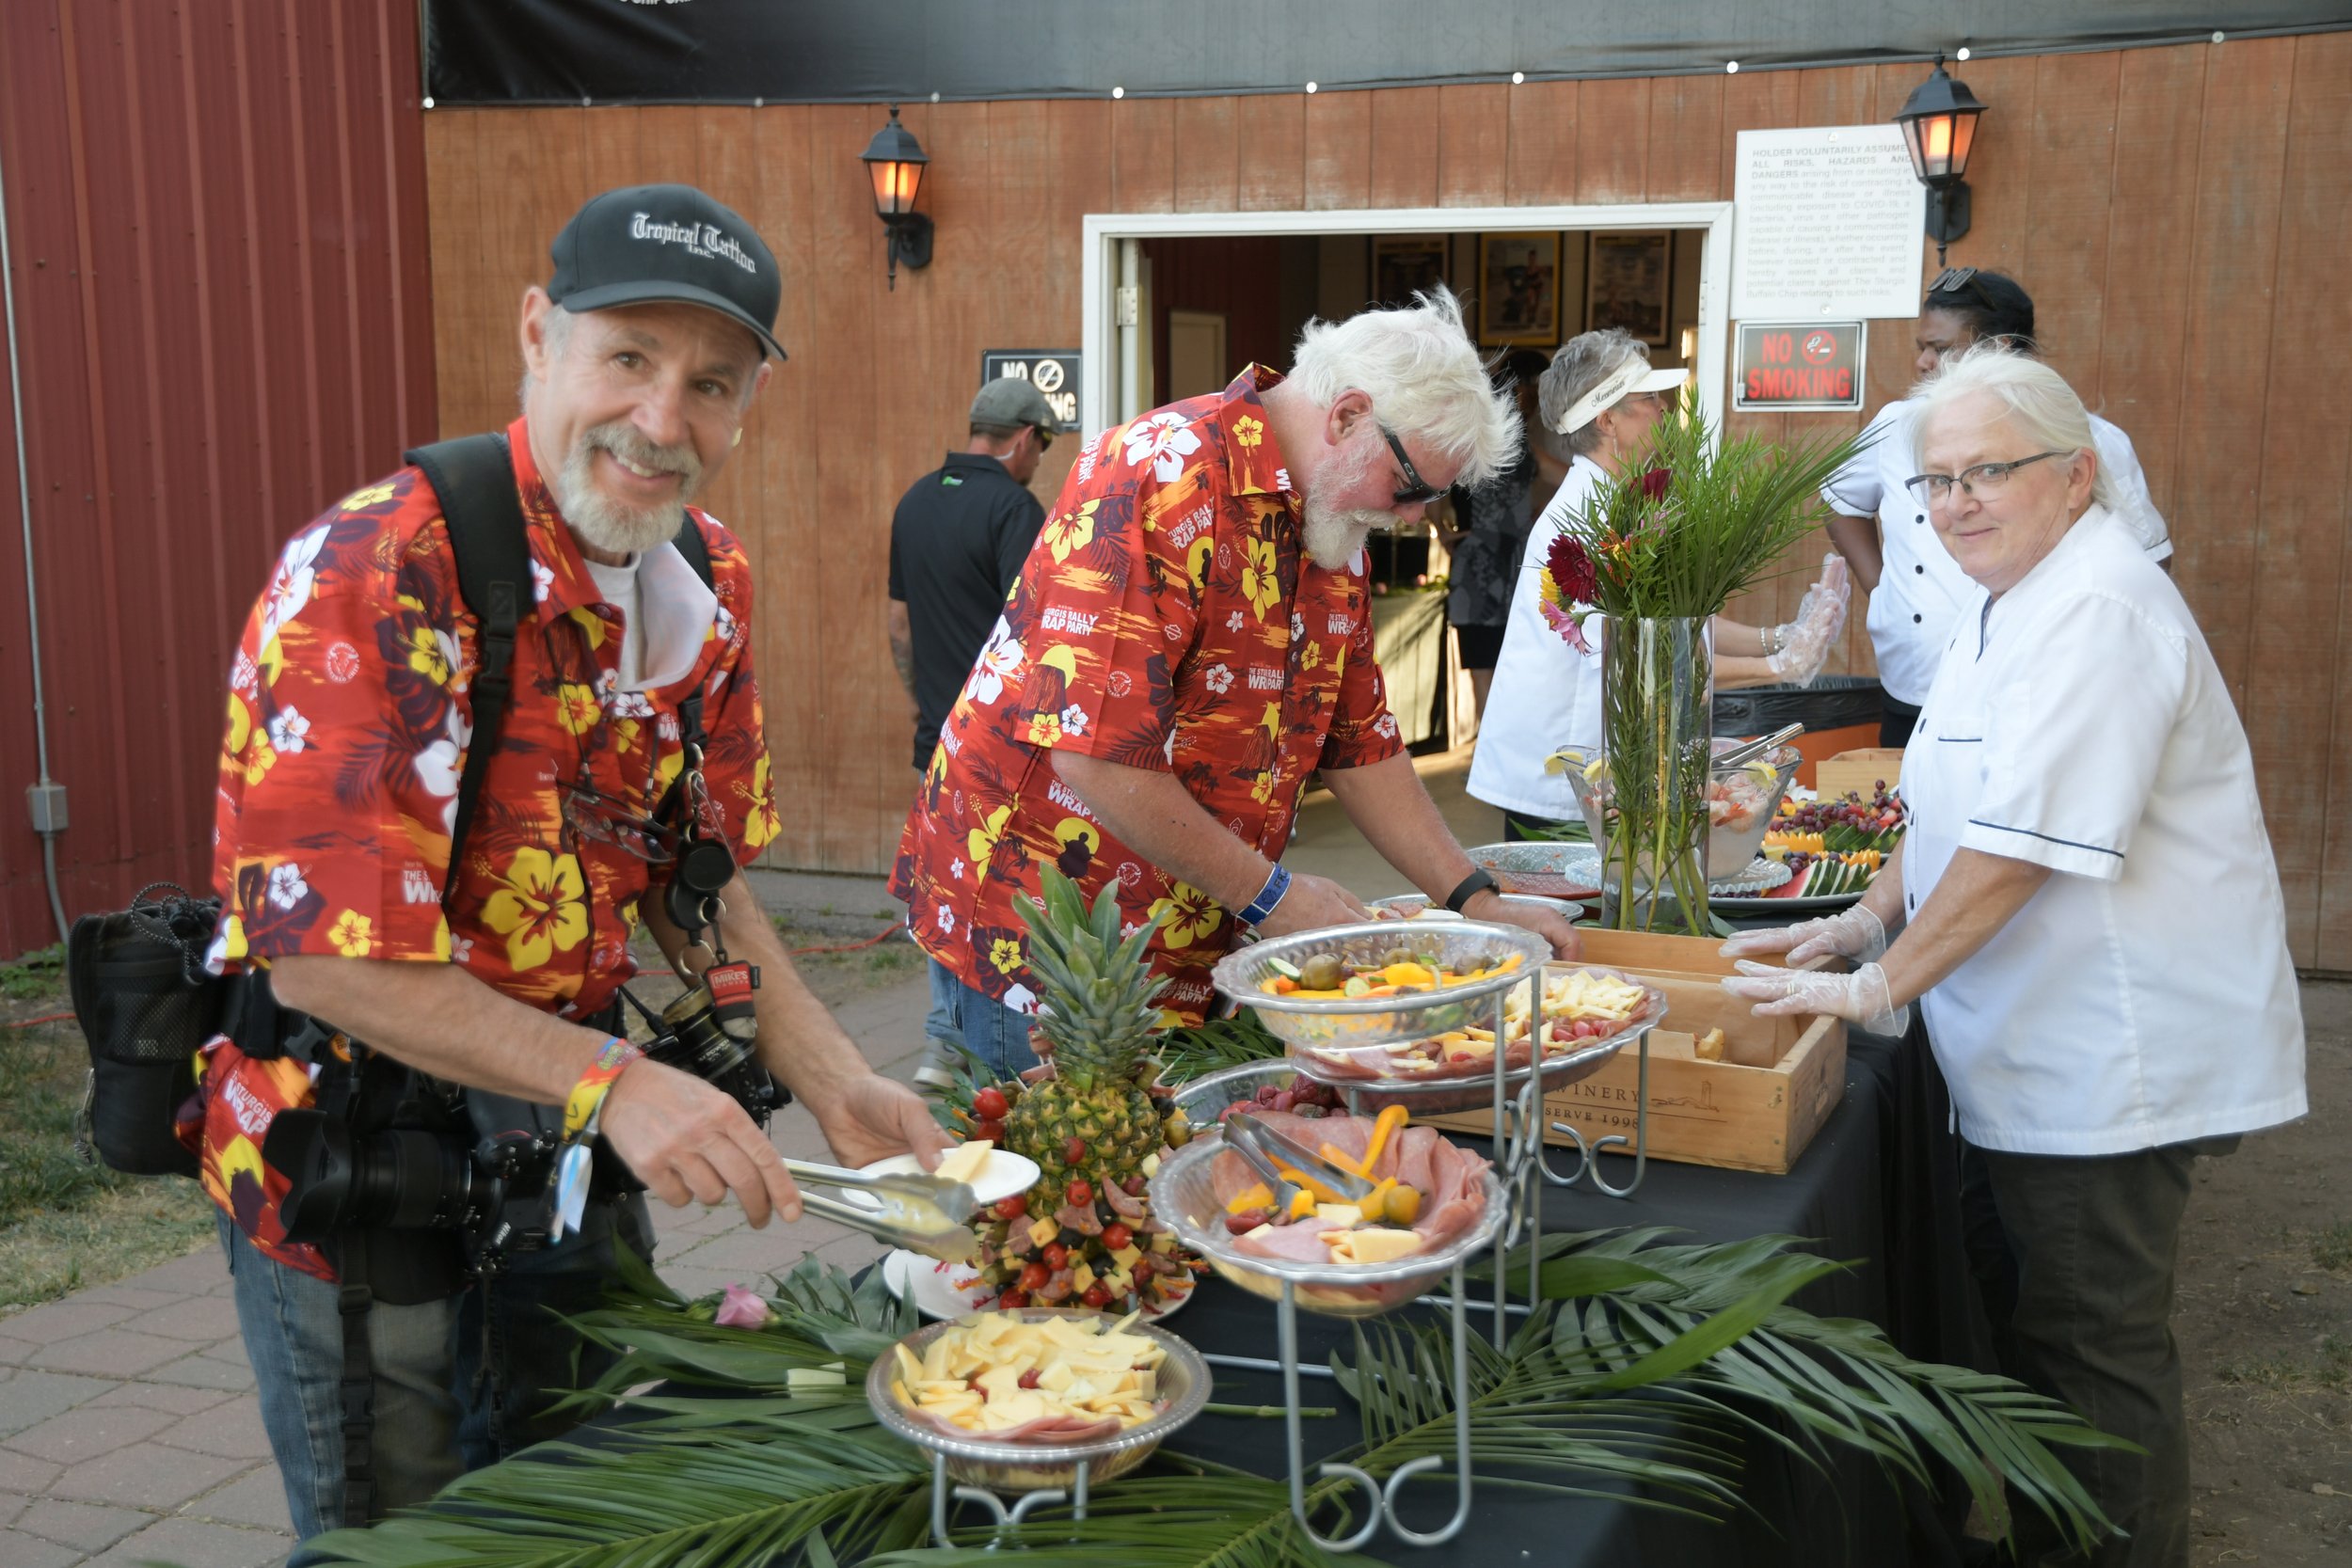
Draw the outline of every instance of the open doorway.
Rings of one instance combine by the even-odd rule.
[[[1373,214],[1267,214],[1089,219],[1089,284],[1105,287],[1089,308],[1089,429],[1221,388],[1251,361],[1285,368],[1300,330],[1311,318],[1341,319],[1373,306],[1407,303],[1414,293],[1442,282],[1461,296],[1473,332],[1502,375],[1532,384],[1559,344],[1595,327],[1622,326],[1648,344],[1653,364],[1694,367],[1703,409],[1710,376],[1720,382],[1724,291],[1727,281],[1728,204],[1685,204],[1673,207]],[[1460,746],[1475,734],[1479,683],[1465,670],[1463,638],[1449,619],[1451,540],[1465,496],[1433,508],[1431,522],[1374,537],[1370,554],[1376,652],[1406,742],[1419,752]],[[1529,480],[1531,517],[1549,499],[1565,468],[1548,455]]]

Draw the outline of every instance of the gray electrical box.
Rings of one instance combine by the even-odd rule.
[[[66,785],[53,782],[29,785],[26,792],[32,825],[37,832],[45,834],[61,833],[68,826],[68,810]]]

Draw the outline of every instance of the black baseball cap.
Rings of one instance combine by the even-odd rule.
[[[754,333],[764,352],[782,361],[787,356],[771,331],[781,304],[781,270],[767,245],[740,215],[700,190],[685,184],[652,184],[610,190],[589,199],[557,235],[550,248],[554,268],[547,292],[552,301],[576,313],[637,303],[674,302],[702,306],[737,321]]]

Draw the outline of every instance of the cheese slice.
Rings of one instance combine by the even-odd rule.
[[[985,1164],[994,1146],[992,1140],[976,1140],[963,1143],[942,1157],[934,1173],[941,1180],[969,1183]]]

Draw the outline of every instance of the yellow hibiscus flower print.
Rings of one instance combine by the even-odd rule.
[[[1272,798],[1274,776],[1270,770],[1261,770],[1252,784],[1251,796],[1253,800],[1261,804],[1268,803]]]
[[[245,759],[245,778],[248,785],[260,783],[278,759],[278,753],[267,738],[257,733],[252,739]]]
[[[1253,450],[1262,444],[1264,427],[1262,421],[1252,417],[1244,416],[1236,420],[1231,430],[1236,443],[1245,449]]]
[[[347,908],[342,911],[329,930],[328,939],[342,956],[348,958],[367,958],[374,945],[370,918]]]
[[[1206,894],[1182,881],[1175,881],[1168,895],[1155,901],[1149,913],[1165,918],[1161,930],[1167,946],[1172,949],[1185,948],[1212,934],[1220,923],[1223,911]]]
[[[447,685],[453,673],[437,634],[430,626],[419,626],[410,629],[404,649],[405,660],[408,668],[437,685]]]
[[[1028,728],[1027,736],[1030,744],[1041,747],[1053,747],[1060,739],[1062,727],[1058,714],[1044,712],[1032,716]]]
[[[967,837],[967,847],[976,874],[983,872],[993,850],[1000,839],[1012,811],[1012,806],[1009,803],[999,807],[983,818],[981,825],[969,831]]]
[[[1271,540],[1254,538],[1247,541],[1247,556],[1242,574],[1242,593],[1262,623],[1279,598],[1280,592],[1276,570],[1276,549]]]
[[[601,717],[601,708],[593,687],[580,683],[562,683],[558,694],[558,718],[567,733],[578,736],[593,728]]]
[[[396,486],[389,483],[383,483],[362,488],[352,493],[341,504],[341,510],[353,511],[382,503],[393,496]]]
[[[1095,536],[1094,516],[1101,503],[1099,499],[1087,501],[1077,509],[1048,521],[1041,531],[1041,539],[1049,548],[1057,563],[1064,562],[1072,553],[1090,544]]]
[[[527,847],[516,850],[483,910],[483,921],[491,930],[506,937],[509,963],[518,973],[545,965],[558,949],[569,952],[588,936],[589,923],[580,867],[574,854],[551,855],[543,848]]]
[[[1001,974],[1011,974],[1021,968],[1023,960],[1022,947],[1017,939],[1000,937],[992,940],[989,955],[990,963]]]
[[[780,822],[770,785],[771,760],[765,753],[757,760],[748,792],[749,803],[744,821],[744,840],[748,848],[757,850],[775,838],[780,830]]]

